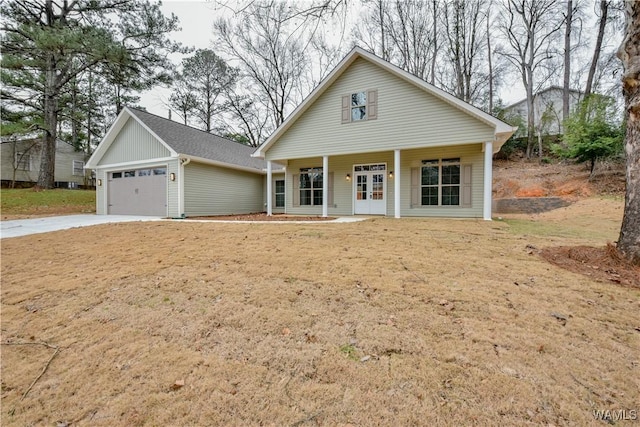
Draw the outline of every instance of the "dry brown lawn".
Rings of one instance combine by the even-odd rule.
[[[593,410],[640,410],[640,289],[597,280],[556,267],[540,257],[535,248],[564,245],[601,245],[616,239],[622,211],[620,199],[591,199],[545,215],[496,221],[413,219],[375,219],[353,224],[244,224],[180,222],[115,224],[2,240],[2,425],[132,426],[136,425],[603,425],[593,417]]]

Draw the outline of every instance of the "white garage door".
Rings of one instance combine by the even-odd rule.
[[[108,214],[134,215],[167,216],[167,167],[157,167],[155,168],[117,171],[108,173]]]

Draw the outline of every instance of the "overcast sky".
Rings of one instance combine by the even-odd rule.
[[[188,46],[200,49],[212,47],[213,34],[212,25],[215,19],[230,13],[230,9],[216,7],[212,1],[198,0],[163,0],[162,9],[165,15],[175,14],[179,19],[182,30],[171,34],[171,38]],[[168,116],[167,102],[171,90],[159,87],[143,94],[139,103],[150,112],[164,117]],[[504,84],[505,89],[499,95],[507,105],[525,98],[524,91],[520,89],[521,83],[515,80],[512,84]],[[180,63],[181,56],[177,55],[173,58],[176,63]],[[229,0],[228,4],[233,4],[234,0]]]

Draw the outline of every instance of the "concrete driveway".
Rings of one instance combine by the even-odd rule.
[[[115,215],[70,215],[64,216],[45,217],[32,219],[5,221],[0,221],[0,239],[23,236],[33,234],[43,233],[60,230],[110,223],[144,221],[158,221],[163,219],[161,217],[143,216]]]

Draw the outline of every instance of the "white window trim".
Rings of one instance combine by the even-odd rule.
[[[274,180],[274,208],[281,209],[285,208],[286,204],[285,193],[286,195],[286,181],[283,177],[283,179],[278,179]],[[278,206],[277,203],[277,196],[282,194],[283,202],[282,206]],[[282,182],[282,191],[280,192],[277,191],[277,184],[278,182]]]
[[[420,190],[420,207],[457,207],[462,206],[462,163],[460,158],[454,158],[448,159],[438,158],[440,159],[431,159],[423,160],[420,169],[420,182],[419,186]],[[438,185],[422,185],[422,170],[424,167],[435,166],[435,164],[425,164],[425,162],[434,162],[437,160],[438,174]],[[443,166],[457,166],[459,167],[459,184],[442,184],[443,173],[442,172]],[[438,205],[424,204],[422,202],[422,189],[429,186],[430,188],[437,187],[438,191]],[[458,204],[442,204],[443,192],[443,187],[458,187]]]
[[[84,176],[84,165],[85,165],[84,161],[77,160],[73,160],[72,163],[72,175],[75,176]],[[80,163],[82,167],[78,168],[76,167],[76,163]],[[79,169],[80,171],[78,174],[75,169]]]
[[[300,186],[302,175],[312,173],[316,173],[323,174],[323,167],[312,167],[308,168],[301,168],[298,178],[299,182],[298,184],[299,188],[299,194],[300,206],[322,206],[322,201],[319,205],[314,203],[314,191],[323,191],[323,187],[321,186],[317,188],[313,186],[314,182],[311,178],[310,180],[311,186],[310,188],[301,188]],[[303,191],[310,191],[311,194],[310,199],[311,204],[302,204],[302,199],[303,201],[302,194]],[[326,177],[323,175],[323,182]]]

